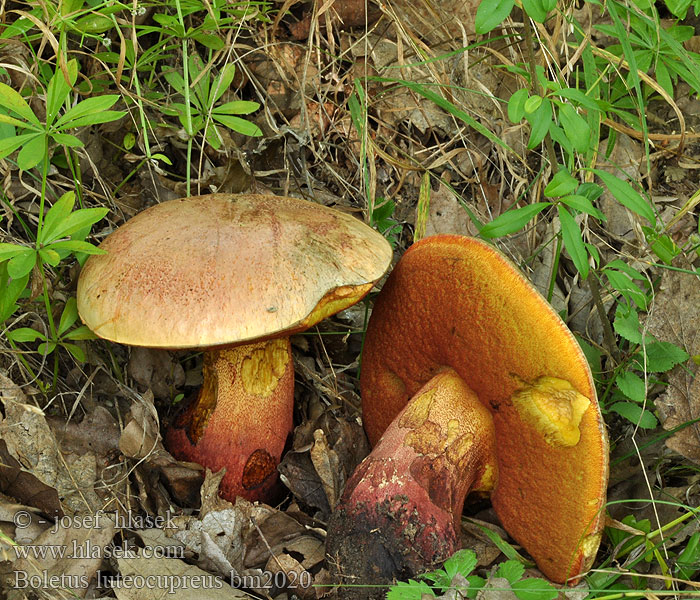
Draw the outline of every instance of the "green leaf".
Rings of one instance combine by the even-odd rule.
[[[56,343],[51,341],[47,341],[49,342],[44,342],[37,347],[37,351],[43,355],[49,355],[54,351],[56,347]]]
[[[28,129],[34,131],[44,131],[39,127],[35,126],[26,122],[11,116],[4,113],[0,113],[0,123],[9,125],[24,129]]]
[[[674,242],[668,234],[658,234],[652,227],[643,226],[642,229],[646,239],[655,255],[663,262],[668,265],[672,264],[673,259],[681,253],[681,249]]]
[[[17,343],[31,343],[39,339],[45,340],[46,339],[44,334],[32,328],[22,327],[24,328],[18,328],[10,331],[6,334],[8,338]]]
[[[544,100],[541,96],[537,95],[533,95],[526,98],[523,107],[526,115],[531,115],[535,113],[541,106]]]
[[[509,559],[514,559],[520,561],[527,567],[535,566],[533,565],[535,564],[522,557],[514,547],[500,537],[498,533],[474,521],[469,521],[473,524],[477,526],[486,537]]]
[[[555,197],[564,196],[571,193],[577,189],[579,184],[578,180],[571,175],[566,168],[562,168],[556,172],[544,190],[545,197]]]
[[[685,350],[669,342],[655,342],[645,345],[646,362],[644,363],[639,359],[640,365],[649,372],[666,372],[678,364],[686,362],[690,356]]]
[[[22,135],[10,138],[6,138],[0,141],[0,158],[4,158],[16,150],[21,146],[29,141],[34,139],[38,134],[32,133],[30,134],[22,134]]]
[[[7,264],[7,272],[12,279],[19,279],[28,275],[32,270],[36,262],[37,255],[35,249],[31,248],[26,248],[24,252],[13,257]]]
[[[554,143],[559,145],[565,151],[567,164],[573,164],[575,154],[575,150],[571,141],[566,135],[561,127],[560,127],[554,122],[552,122],[548,132]]]
[[[82,325],[68,332],[64,337],[64,339],[75,340],[73,341],[84,340],[88,340],[97,339],[97,337],[86,325]]]
[[[642,310],[646,310],[648,303],[648,299],[646,295],[634,282],[627,273],[606,267],[604,272],[613,288],[622,294],[628,301],[633,302]]]
[[[503,236],[520,230],[538,214],[550,205],[549,201],[544,203],[535,203],[522,207],[508,210],[489,223],[485,224],[480,231],[480,235],[485,238],[494,238]]]
[[[607,220],[606,216],[601,211],[594,207],[590,199],[585,196],[578,194],[569,195],[563,196],[558,200],[562,203],[580,212],[588,214],[604,222]]]
[[[33,249],[18,245],[10,243],[0,243],[0,262],[8,260],[18,255],[23,254],[27,252],[33,252]]]
[[[66,147],[82,147],[84,146],[83,142],[76,137],[70,134],[55,132],[51,134],[52,139],[57,143]]]
[[[658,426],[658,422],[655,416],[648,410],[637,404],[630,402],[616,402],[608,409],[616,413],[625,418],[632,423],[644,429],[653,429]]]
[[[642,342],[642,336],[640,330],[640,324],[638,314],[636,310],[630,307],[626,307],[621,304],[618,304],[614,321],[613,326],[615,330],[619,335],[633,343],[638,344]]]
[[[583,153],[588,149],[590,138],[590,129],[588,124],[584,118],[580,116],[570,104],[565,104],[559,107],[559,116],[561,124],[567,136],[571,141],[574,147],[578,152]]]
[[[543,5],[542,0],[522,0],[522,4],[525,11],[527,15],[535,21],[540,23],[544,23],[546,19],[547,15],[547,11]]]
[[[79,346],[75,344],[65,342],[60,345],[65,348],[77,361],[82,363],[86,361],[86,355],[84,350]]]
[[[525,103],[528,97],[528,90],[525,88],[521,88],[512,94],[508,102],[507,111],[509,120],[513,123],[518,123],[525,117]],[[482,2],[481,7],[488,2]]]
[[[555,600],[559,595],[558,591],[552,584],[545,580],[540,578],[528,578],[512,583],[512,591],[519,600]]]
[[[618,202],[629,209],[633,212],[645,218],[652,224],[656,224],[656,217],[652,208],[646,200],[634,189],[630,183],[600,169],[593,169],[593,171],[605,184]]]
[[[390,588],[386,596],[386,600],[421,600],[424,598],[424,594],[428,597],[436,597],[433,591],[427,583],[423,581],[410,580],[407,582],[398,582]]]
[[[7,271],[7,263],[0,264],[0,324],[7,319],[18,309],[17,301],[25,290],[29,280],[29,275],[16,279],[11,279]]]
[[[232,130],[247,136],[256,137],[262,136],[262,132],[258,126],[239,117],[214,113],[211,117]]]
[[[65,129],[71,128],[75,128],[110,122],[117,121],[127,114],[125,111],[103,111],[102,113],[90,114],[72,120],[72,121],[62,124],[61,127]]]
[[[212,86],[212,99],[211,97],[212,104],[220,99],[227,89],[228,90],[232,83],[235,75],[235,63],[228,63],[214,79]],[[258,103],[252,103],[257,105],[256,111],[259,107]],[[237,115],[241,113],[233,113]]]
[[[61,256],[54,250],[45,246],[38,251],[39,256],[42,262],[51,266],[57,266],[61,260]]]
[[[154,153],[156,154],[152,154],[150,158],[154,160],[159,160],[170,166],[172,166],[172,161],[166,156],[160,153]]]
[[[184,94],[185,88],[185,83],[183,78],[181,74],[175,70],[171,70],[163,73],[164,77],[173,89],[181,94]]]
[[[443,572],[445,576],[439,580],[435,579],[435,584],[442,588],[446,588],[450,586],[455,575],[460,574],[465,577],[472,573],[477,564],[477,558],[475,552],[469,549],[463,549],[454,553],[443,565]]]
[[[656,63],[656,68],[655,73],[656,79],[659,84],[668,94],[672,99],[674,95],[674,87],[672,79],[666,66],[663,60],[658,60]]]
[[[466,578],[468,583],[468,590],[465,591],[464,594],[467,598],[472,599],[476,598],[480,590],[484,588],[486,583],[485,579],[479,576],[471,575]]]
[[[41,122],[31,108],[20,94],[12,88],[4,83],[0,83],[0,105],[19,116],[26,121],[35,125],[41,126]]]
[[[65,240],[67,241],[52,242],[49,247],[55,251],[60,253],[64,252],[75,253],[81,253],[95,255],[106,254],[106,251],[99,248],[88,242],[77,240]]]
[[[586,279],[589,272],[588,256],[581,234],[580,227],[573,216],[566,207],[559,205],[557,208],[560,221],[563,241],[566,248],[582,278]]]
[[[119,99],[120,95],[104,95],[85,99],[72,107],[59,118],[55,125],[59,129],[65,124],[77,119],[94,114],[98,114],[111,108]]]
[[[614,259],[607,264],[605,268],[608,269],[615,269],[621,271],[625,273],[632,279],[640,280],[641,281],[645,281],[646,279],[645,275],[638,270],[633,268],[624,261],[620,259]]]
[[[482,0],[477,9],[475,20],[475,29],[478,34],[484,34],[490,32],[507,18],[510,14],[514,5],[514,0]]]
[[[601,111],[600,107],[597,101],[580,90],[573,88],[562,88],[556,92],[556,95],[573,101],[590,111]]]
[[[98,13],[96,14],[89,14],[75,21],[74,29],[82,33],[87,34],[98,35],[106,32],[114,28],[114,22],[107,16]]]
[[[528,149],[532,149],[538,146],[543,140],[553,122],[552,117],[552,108],[550,100],[544,100],[535,112],[525,116],[531,125],[530,137],[527,144]]]
[[[496,576],[507,579],[510,584],[512,584],[521,579],[525,571],[525,567],[520,561],[510,559],[500,564],[496,572]]]
[[[620,391],[629,399],[641,404],[644,403],[646,396],[646,389],[644,380],[634,373],[630,371],[624,371],[616,377],[615,382]]]
[[[80,209],[75,211],[58,223],[56,227],[49,232],[42,231],[41,243],[47,244],[57,239],[69,236],[83,228],[90,226],[99,221],[107,214],[109,209],[105,208],[89,208],[87,209]]]
[[[60,336],[64,333],[75,323],[78,318],[77,302],[75,297],[71,297],[66,303],[61,315],[57,331],[57,334]]]
[[[47,148],[45,135],[41,134],[35,134],[33,138],[24,143],[17,157],[17,164],[22,171],[27,171],[37,166],[45,157],[47,152]]]
[[[73,209],[75,202],[75,192],[69,191],[56,201],[46,213],[44,218],[41,239],[44,244],[55,238],[54,233],[69,216]]]
[[[208,34],[200,32],[190,36],[195,40],[200,43],[207,48],[216,51],[221,50],[225,46],[225,42],[217,36],[212,34]]]
[[[212,114],[249,114],[259,109],[260,105],[259,103],[251,101],[233,101],[220,105],[213,109]]]
[[[676,562],[676,577],[687,580],[692,580],[693,576],[700,570],[700,532],[696,531],[689,538],[684,549],[678,556]]]
[[[78,66],[77,61],[74,59],[67,63],[68,82],[63,71],[57,66],[56,71],[49,82],[46,95],[46,125],[52,125],[71,91],[72,87],[75,83],[77,79]]]

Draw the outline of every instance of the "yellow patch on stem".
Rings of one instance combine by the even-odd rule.
[[[264,346],[254,349],[242,360],[240,372],[245,391],[250,394],[262,397],[269,397],[276,388],[280,379],[285,373],[289,359],[286,337],[268,341]]]
[[[400,419],[399,426],[403,428],[417,429],[423,425],[429,416],[435,393],[435,389],[430,389],[415,397],[409,405]]]
[[[511,399],[521,418],[541,433],[547,443],[553,446],[574,446],[580,441],[580,433],[579,426],[583,415],[590,405],[590,400],[575,390],[568,381],[553,377],[544,376],[539,378],[532,385],[527,385],[515,393]]]

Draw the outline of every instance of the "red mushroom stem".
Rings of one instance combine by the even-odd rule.
[[[385,432],[380,441],[351,477],[329,525],[327,550],[332,562],[340,566],[339,574],[342,584],[377,585],[398,578],[406,578],[441,563],[460,547],[460,517],[466,495],[471,490],[489,491],[495,483],[496,471],[494,424],[489,411],[456,373],[449,368],[432,378],[409,402]],[[372,589],[347,587],[340,589],[345,597],[367,598],[371,596]]]
[[[281,338],[222,350],[209,350],[204,353],[203,382],[197,396],[177,418],[166,434],[166,447],[177,459],[198,463],[216,472],[225,466],[227,470],[220,487],[222,497],[232,500],[239,495],[251,500],[271,500],[278,485],[277,468],[288,437],[292,430],[294,372],[289,338]]]

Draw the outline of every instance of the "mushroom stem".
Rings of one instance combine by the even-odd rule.
[[[216,472],[225,466],[227,471],[220,485],[220,496],[233,501],[239,495],[251,500],[269,499],[277,486],[277,466],[292,428],[294,372],[289,338],[281,338],[225,349],[208,350],[204,352],[203,384],[196,397],[176,419],[166,433],[165,439],[167,448],[177,459],[196,462]]]
[[[450,368],[436,375],[416,393],[387,429],[372,452],[354,472],[328,526],[327,550],[341,584],[378,585],[399,578],[404,579],[435,566],[444,561],[460,547],[460,520],[465,497],[471,491],[490,491],[495,484],[497,473],[494,423],[490,413],[464,381]],[[340,587],[341,596],[347,598],[372,598],[372,590],[365,587]],[[378,588],[373,593],[383,594],[385,590]]]

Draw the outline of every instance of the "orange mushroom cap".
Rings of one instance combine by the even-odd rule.
[[[608,441],[588,363],[574,337],[548,303],[501,253],[477,239],[447,235],[428,237],[410,247],[391,274],[376,301],[368,327],[362,361],[361,384],[364,426],[373,446],[411,398],[429,379],[446,368],[453,369],[491,412],[495,428],[498,477],[491,498],[497,514],[506,530],[531,553],[541,571],[557,583],[576,577],[592,563],[599,544],[608,474]]]
[[[196,398],[165,433],[168,449],[179,459],[197,462],[215,470],[228,468],[219,490],[225,498],[269,499],[277,481],[277,465],[292,427],[294,373],[289,340],[284,339],[361,300],[388,268],[393,252],[383,236],[350,215],[303,200],[278,196],[214,194],[164,202],[145,210],[107,237],[99,247],[108,253],[89,257],[78,282],[78,311],[85,324],[99,336],[123,344],[172,349],[205,348],[204,382]]]

